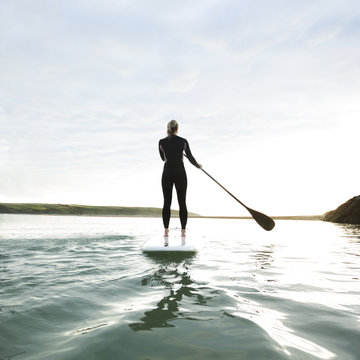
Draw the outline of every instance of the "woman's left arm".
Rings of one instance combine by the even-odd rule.
[[[159,143],[158,147],[160,156],[163,161],[165,161],[165,157],[163,149],[161,145],[160,140]]]

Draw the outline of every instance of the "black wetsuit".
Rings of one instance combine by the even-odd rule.
[[[167,137],[159,141],[159,150],[162,160],[165,161],[162,177],[162,186],[164,198],[164,204],[162,213],[164,228],[168,228],[171,214],[170,209],[172,198],[172,191],[174,183],[176,188],[180,212],[179,212],[182,229],[185,229],[188,215],[186,203],[187,178],[183,161],[183,153],[185,152],[190,162],[195,166],[199,168],[200,166],[192,155],[187,140],[176,135],[172,135],[171,137]]]

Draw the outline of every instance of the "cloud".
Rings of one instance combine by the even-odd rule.
[[[162,165],[157,154],[157,142],[165,133],[167,121],[173,118],[179,119],[182,135],[188,138],[197,157],[219,167],[220,172],[233,179],[235,188],[242,171],[267,176],[251,159],[261,159],[261,154],[272,155],[277,178],[285,178],[286,169],[281,151],[300,162],[301,146],[305,146],[309,170],[316,171],[316,159],[310,155],[320,149],[330,153],[337,134],[356,133],[359,110],[359,69],[358,65],[359,13],[357,2],[348,0],[311,2],[210,0],[173,2],[163,1],[113,1],[91,2],[83,0],[52,3],[40,0],[30,2],[3,0],[0,5],[0,55],[2,59],[0,66],[0,129],[2,133],[0,171],[5,196],[8,200],[63,201],[91,203],[98,202],[123,204],[158,203],[157,193],[149,190],[150,186],[159,186],[157,181]],[[205,193],[192,204],[198,212],[211,208]],[[236,159],[236,164],[246,156],[243,166],[227,168],[225,159]],[[346,159],[346,137],[342,138],[338,156]],[[295,205],[285,202],[277,207],[284,213]],[[282,189],[273,178],[273,194]],[[120,189],[122,195],[115,199],[113,194]],[[307,171],[306,165],[301,165],[302,173]],[[221,205],[225,210],[229,206],[227,202]],[[299,187],[304,178],[296,182]],[[251,189],[251,179],[247,185]]]

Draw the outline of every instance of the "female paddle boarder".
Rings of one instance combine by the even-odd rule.
[[[185,153],[191,163],[196,167],[201,169],[202,167],[194,158],[191,153],[188,141],[186,139],[182,138],[177,135],[179,126],[176,120],[171,120],[167,126],[167,136],[159,141],[159,152],[162,160],[165,162],[164,165],[162,177],[162,187],[164,199],[164,203],[162,213],[163,223],[165,231],[163,236],[168,237],[169,233],[169,225],[171,213],[170,208],[172,200],[172,193],[173,185],[175,184],[179,206],[179,213],[182,230],[181,231],[181,236],[185,238],[186,232],[186,227],[188,214],[186,204],[187,177],[183,161],[183,154]]]

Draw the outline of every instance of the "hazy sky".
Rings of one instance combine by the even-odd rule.
[[[34,0],[0,0],[0,202],[35,202],[162,207],[160,179],[163,165],[158,153],[158,140],[165,136],[167,121],[177,119],[180,124],[179,135],[188,139],[194,156],[206,170],[250,207],[271,215],[320,214],[359,194],[360,74],[360,6],[357,0],[318,1],[218,0],[178,1],[156,0],[66,0],[56,1]],[[189,210],[205,215],[245,215],[246,211],[200,171],[187,162]],[[177,208],[175,192],[173,208]]]

